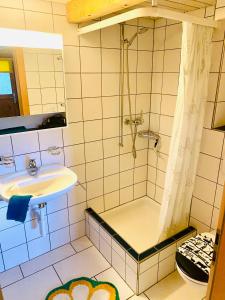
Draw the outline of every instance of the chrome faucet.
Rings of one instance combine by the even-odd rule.
[[[34,159],[30,159],[28,162],[27,170],[29,174],[29,175],[34,176],[36,176],[38,172],[39,168],[37,167],[36,160]]]

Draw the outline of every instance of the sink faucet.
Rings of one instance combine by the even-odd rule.
[[[37,166],[35,159],[30,159],[28,162],[27,170],[29,174],[29,175],[34,176],[36,176],[38,172],[39,168]]]

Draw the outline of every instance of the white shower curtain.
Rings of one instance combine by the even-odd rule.
[[[211,28],[184,22],[183,27],[180,73],[177,102],[176,107],[167,168],[163,198],[160,215],[160,241],[182,229],[188,225],[191,201],[196,172],[199,155],[207,95],[211,56],[211,42],[213,29]]]

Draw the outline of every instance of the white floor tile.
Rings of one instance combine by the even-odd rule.
[[[51,265],[64,259],[75,254],[75,251],[70,244],[66,244],[66,245],[51,251],[32,260],[25,263],[21,265],[22,273],[23,271],[24,276],[28,276]]]
[[[23,278],[22,272],[21,271],[19,267],[15,267],[15,268],[10,269],[4,272],[0,273],[0,286],[3,288]]]
[[[4,300],[14,300],[19,299],[28,300],[32,299],[39,300],[44,300],[49,291],[61,285],[60,281],[56,273],[52,267],[48,268],[43,270],[30,276],[11,285],[3,289],[3,294]]]
[[[113,268],[111,268],[107,270],[96,276],[95,276],[98,281],[106,281],[110,282],[116,286],[118,290],[119,294],[121,300],[125,300],[134,295],[134,293],[125,282],[117,273]]]
[[[80,237],[82,238],[76,240],[72,242],[71,243],[74,249],[78,252],[83,251],[83,250],[88,248],[92,246],[92,244],[90,240],[85,236],[84,237]]]
[[[54,265],[55,268],[62,281],[65,283],[68,281],[81,276],[91,277],[109,268],[110,266],[109,264],[104,258],[98,251],[95,247],[91,247],[62,261]]]
[[[155,285],[145,292],[145,293],[149,299],[154,300],[173,300],[177,299],[188,300],[201,300],[205,295],[206,291],[206,287],[203,286],[197,287],[187,284],[180,276],[177,272],[175,272],[170,275]]]

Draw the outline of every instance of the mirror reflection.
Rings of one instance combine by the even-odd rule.
[[[40,114],[65,112],[65,91],[63,67],[63,61],[62,50],[57,49],[18,48],[4,47],[0,46],[0,117],[2,118],[16,116],[27,116]]]

